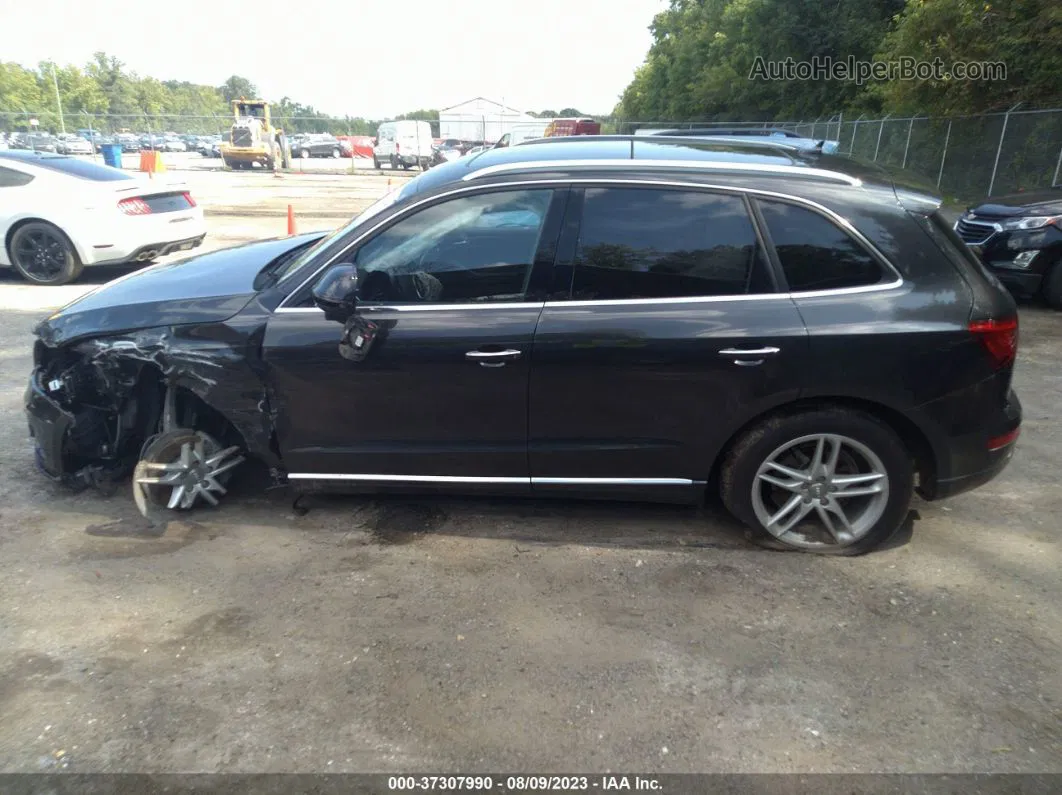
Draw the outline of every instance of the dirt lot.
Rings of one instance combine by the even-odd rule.
[[[451,499],[315,499],[307,516],[292,513],[290,495],[244,486],[217,511],[200,511],[153,534],[139,522],[127,486],[112,496],[61,492],[34,472],[20,401],[30,363],[31,325],[50,310],[117,273],[113,268],[67,288],[32,288],[0,275],[0,771],[564,771],[1062,771],[1062,550],[1059,539],[1062,422],[1057,413],[1062,316],[1026,306],[1017,387],[1025,404],[1026,424],[1015,461],[996,483],[946,503],[917,505],[920,515],[907,542],[861,559],[830,559],[759,551],[715,508]],[[212,247],[285,232],[285,205],[295,204],[301,229],[332,227],[385,190],[388,176],[334,177],[201,172],[188,176],[209,213]]]

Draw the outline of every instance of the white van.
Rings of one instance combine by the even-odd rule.
[[[373,156],[374,166],[379,169],[382,163],[389,163],[391,167],[408,169],[413,166],[418,166],[423,170],[428,169],[433,153],[433,139],[430,125],[427,121],[404,120],[400,121],[380,123],[373,148]]]
[[[510,146],[514,146],[527,141],[539,139],[544,137],[548,126],[548,122],[536,123],[532,122],[513,125],[510,131],[505,133],[492,148],[504,148]]]

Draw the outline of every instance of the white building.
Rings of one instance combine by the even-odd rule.
[[[439,111],[440,137],[444,139],[451,138],[471,141],[476,139],[495,143],[503,134],[526,126],[540,124],[544,127],[548,120],[541,121],[528,114],[481,97],[478,97]]]

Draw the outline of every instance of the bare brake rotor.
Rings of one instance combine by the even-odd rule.
[[[185,510],[193,508],[200,499],[216,507],[219,497],[227,493],[225,485],[233,469],[245,460],[237,446],[222,448],[219,442],[205,432],[186,429],[176,429],[159,435],[146,446],[133,473],[134,499],[140,512],[150,520],[160,509]]]

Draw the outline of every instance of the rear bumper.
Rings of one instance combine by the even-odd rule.
[[[200,246],[206,235],[205,231],[188,237],[144,243],[133,248],[129,247],[113,247],[109,249],[97,251],[98,257],[87,265],[115,265],[141,261],[146,262],[159,257],[183,251],[188,251]]]
[[[919,489],[920,496],[928,500],[944,499],[974,489],[992,480],[1004,470],[1013,456],[1017,441],[1016,437],[994,450],[991,440],[1003,438],[1019,430],[1022,419],[1022,407],[1016,394],[1011,390],[1008,394],[1003,410],[995,420],[980,427],[975,431],[949,439],[947,443],[947,453],[938,463],[938,475],[933,482],[923,484]]]
[[[1042,284],[1043,276],[1038,273],[1022,272],[1008,269],[992,268],[990,263],[991,270],[1005,287],[1012,292],[1022,297],[1031,297],[1038,292]]]

